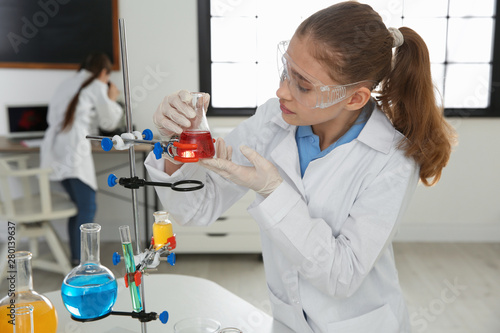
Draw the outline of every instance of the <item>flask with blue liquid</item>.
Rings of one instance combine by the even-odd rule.
[[[100,233],[101,225],[94,223],[87,223],[80,226],[81,236],[81,258],[80,265],[74,268],[65,278],[62,285],[61,292],[63,302],[66,308],[71,314],[73,319],[81,321],[87,321],[100,319],[110,314],[117,297],[117,282],[112,272],[106,267],[100,264],[100,255],[99,251],[100,243]]]

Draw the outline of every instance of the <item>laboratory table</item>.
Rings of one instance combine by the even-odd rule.
[[[169,321],[164,325],[158,320],[147,323],[147,332],[151,333],[164,332],[174,332],[174,323],[186,318],[200,317],[214,319],[220,322],[222,327],[237,327],[245,333],[293,333],[286,326],[276,321],[269,315],[217,284],[207,279],[183,275],[165,274],[154,274],[144,277],[145,297],[146,312],[155,312],[160,313],[166,310],[169,314]],[[58,332],[101,333],[118,333],[141,332],[141,325],[139,321],[130,317],[111,315],[101,320],[83,323],[72,320],[69,313],[63,305],[59,290],[44,294],[53,302],[58,314]],[[125,287],[123,278],[118,278],[118,296],[113,311],[131,311],[130,293]]]
[[[39,154],[40,147],[35,145],[36,146],[29,147],[23,144],[23,140],[19,139],[11,139],[0,135],[0,154],[4,154],[8,155],[13,154]],[[153,207],[154,211],[158,210],[159,205],[156,195],[153,196],[154,201],[152,205],[150,205],[148,191],[144,188],[140,190],[143,192],[144,208],[144,236],[143,240],[144,244],[149,244],[150,238],[149,227],[150,213],[149,208]],[[92,140],[92,154],[98,154],[102,153],[123,154],[128,153],[129,149],[123,150],[119,150],[113,149],[106,153],[102,148],[99,141]],[[149,153],[152,149],[152,146],[148,145],[134,145],[134,152],[137,154],[141,154],[141,160],[144,161]],[[105,186],[101,186],[98,191],[117,198],[117,196],[107,190]],[[96,172],[96,175],[106,174],[111,171],[106,169],[105,170]],[[145,166],[143,166],[142,171],[144,178],[147,178],[147,174]],[[29,142],[33,140],[25,140]]]

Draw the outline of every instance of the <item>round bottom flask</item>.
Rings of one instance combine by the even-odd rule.
[[[0,332],[5,333],[14,332],[14,325],[18,328],[20,323],[16,324],[15,319],[17,313],[24,308],[32,307],[32,326],[34,332],[40,332],[55,333],[57,330],[57,314],[55,308],[48,298],[40,294],[33,290],[32,268],[31,265],[32,253],[25,251],[19,251],[9,255],[7,276],[8,286],[8,292],[6,296],[0,300]]]
[[[66,308],[71,314],[73,319],[83,321],[89,321],[99,319],[109,315],[116,300],[117,294],[117,285],[116,280],[112,272],[106,267],[100,264],[99,245],[99,235],[101,227],[99,224],[91,223],[81,225],[81,261],[80,265],[74,268],[64,279],[61,289],[62,300]]]

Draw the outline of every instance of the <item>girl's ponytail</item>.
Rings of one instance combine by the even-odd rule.
[[[79,96],[82,89],[83,89],[96,79],[98,77],[95,75],[93,75],[83,83],[76,94],[75,95],[70,102],[67,108],[61,130],[63,131],[67,131],[71,128],[74,121],[76,110],[77,105],[79,100]]]
[[[66,110],[65,117],[62,126],[62,131],[67,131],[71,128],[75,118],[76,108],[79,100],[80,92],[91,83],[96,79],[97,79],[103,70],[105,70],[107,74],[111,72],[112,65],[110,59],[106,54],[102,53],[93,53],[88,55],[84,62],[81,64],[80,70],[84,69],[88,71],[92,74],[81,86],[78,91],[72,99],[69,104]]]
[[[431,186],[438,182],[451,154],[451,147],[455,140],[455,130],[444,120],[442,107],[438,106],[434,92],[434,87],[431,76],[429,54],[426,44],[418,34],[410,28],[404,27],[399,29],[405,41],[395,49],[392,71],[382,80],[380,94],[377,98],[382,108],[391,120],[396,129],[406,136],[407,140],[401,143],[402,147],[406,151],[406,155],[414,158],[420,166],[420,179],[426,186]]]

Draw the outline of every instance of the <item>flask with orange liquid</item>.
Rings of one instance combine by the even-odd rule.
[[[56,333],[57,327],[57,314],[55,308],[48,298],[40,294],[33,290],[32,268],[31,265],[32,253],[25,251],[17,251],[12,254],[12,258],[9,258],[8,266],[7,279],[9,283],[8,294],[0,300],[0,332],[5,333],[14,332],[15,315],[16,309],[24,307],[32,307],[34,332]]]

